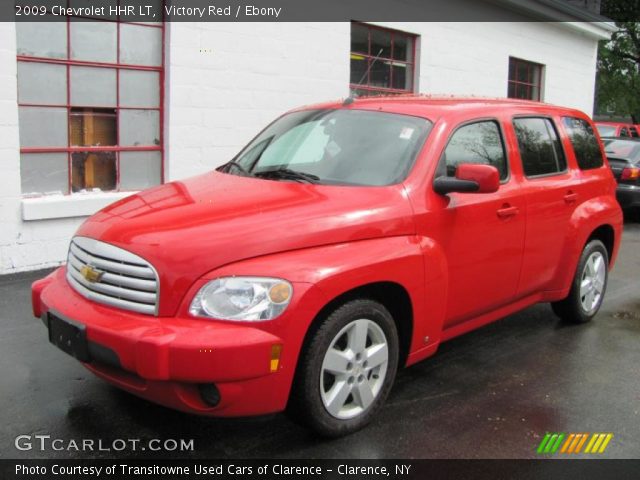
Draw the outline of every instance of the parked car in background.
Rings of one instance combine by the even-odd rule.
[[[616,194],[618,201],[623,209],[628,211],[640,209],[640,139],[632,139],[610,138],[604,137],[603,141],[609,165],[618,183]]]
[[[615,198],[616,185],[590,118],[580,111],[528,101],[413,97],[359,99],[304,107],[285,114],[259,133],[238,155],[217,170],[131,195],[88,218],[71,239],[67,264],[32,286],[33,312],[48,327],[49,341],[105,380],[136,395],[187,412],[215,416],[245,416],[288,410],[322,435],[339,436],[358,430],[376,417],[392,386],[398,369],[432,356],[443,342],[539,302],[551,302],[554,312],[566,322],[585,323],[599,312],[621,239],[622,212]]]
[[[621,137],[636,138],[640,137],[639,131],[635,125],[631,124],[616,122],[596,122],[595,125],[601,137]]]

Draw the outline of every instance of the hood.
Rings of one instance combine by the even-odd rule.
[[[414,233],[411,207],[402,186],[374,187],[327,186],[252,178],[213,172],[182,181],[170,183],[132,195],[107,207],[91,217],[81,226],[76,235],[91,237],[123,248],[149,261],[159,273],[161,289],[160,316],[173,314],[186,291],[199,277],[223,265],[254,257],[296,249],[388,236],[404,235]]]

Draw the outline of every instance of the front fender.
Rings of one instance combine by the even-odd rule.
[[[294,297],[290,306],[281,317],[271,322],[265,322],[264,329],[277,330],[276,334],[294,339],[293,346],[299,349],[309,327],[317,315],[330,301],[351,290],[371,283],[386,282],[396,283],[405,289],[411,301],[414,321],[409,364],[434,352],[440,338],[446,303],[446,263],[442,254],[432,241],[411,235],[380,238],[309,248],[253,258],[224,266],[211,272],[197,282],[187,295],[181,308],[185,309],[199,288],[210,279],[223,276],[268,276],[288,279],[294,286]]]
[[[607,225],[613,228],[614,234],[613,250],[610,260],[610,268],[612,268],[617,257],[622,231],[622,211],[614,196],[610,195],[602,195],[583,203],[577,207],[570,218],[568,231],[566,236],[560,265],[558,266],[556,275],[550,286],[551,291],[562,292],[561,297],[570,290],[575,271],[583,248],[594,231],[601,226]]]

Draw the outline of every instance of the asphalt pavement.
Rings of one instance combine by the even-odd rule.
[[[282,414],[254,419],[213,419],[184,414],[141,400],[96,378],[73,359],[49,344],[45,327],[30,311],[30,283],[48,273],[41,271],[0,277],[0,458],[290,458],[311,459],[334,458],[536,458],[536,448],[546,432],[609,432],[614,434],[603,458],[640,458],[640,223],[626,222],[618,264],[612,274],[602,310],[590,324],[578,326],[562,325],[546,304],[538,305],[442,345],[435,356],[400,372],[387,404],[368,428],[346,438],[331,440],[320,439]],[[140,448],[153,439],[193,442],[193,451],[114,450],[118,439],[133,439]],[[86,439],[94,440],[93,450],[72,447]],[[37,435],[50,437],[42,451]],[[23,449],[15,448],[16,437],[23,435],[18,442]],[[50,442],[59,439],[54,449]]]

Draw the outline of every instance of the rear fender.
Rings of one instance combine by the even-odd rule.
[[[577,265],[582,251],[589,238],[596,229],[604,225],[612,226],[614,233],[613,252],[610,259],[610,268],[612,268],[617,257],[622,230],[622,212],[614,196],[607,195],[597,197],[583,203],[576,208],[569,222],[569,227],[561,258],[561,262],[558,266],[554,279],[551,283],[549,290],[556,292],[560,292],[557,299],[564,298],[570,289]]]

